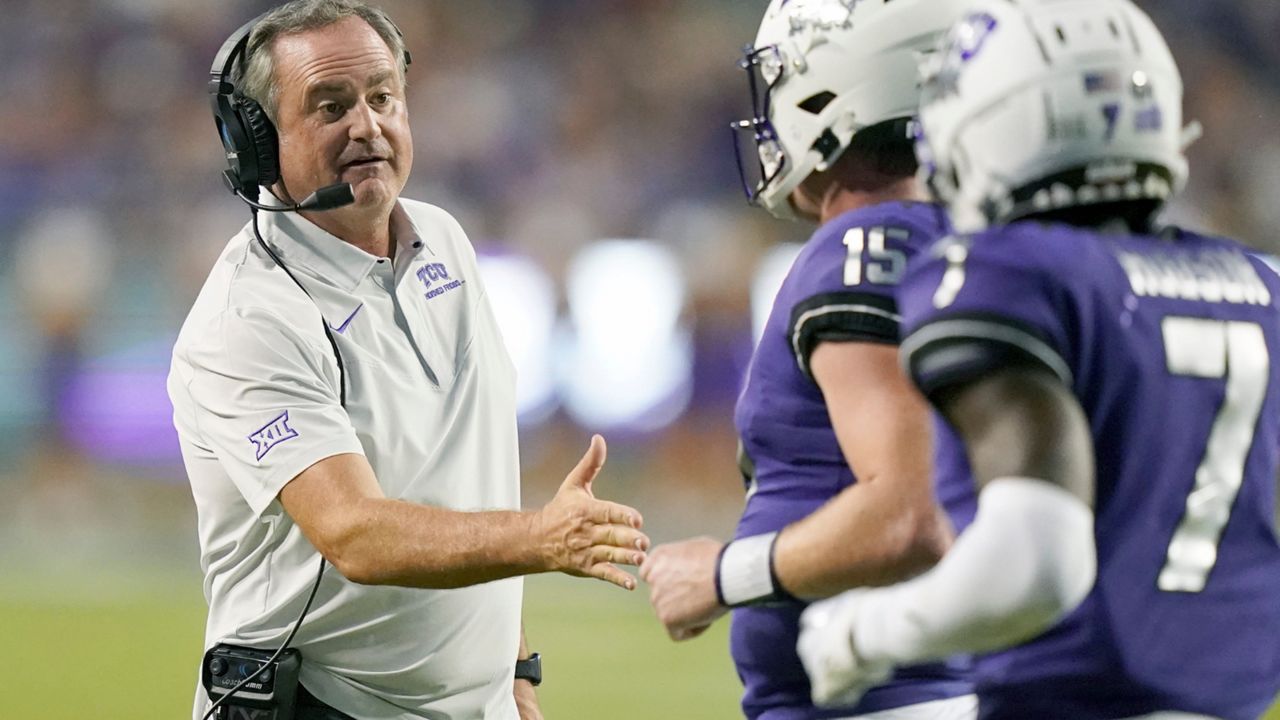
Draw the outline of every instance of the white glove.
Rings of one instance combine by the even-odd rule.
[[[854,645],[853,632],[862,600],[867,590],[853,590],[809,606],[801,616],[797,651],[810,680],[812,699],[816,705],[826,707],[854,705],[869,689],[887,681],[893,670],[892,665],[868,663],[857,656]]]

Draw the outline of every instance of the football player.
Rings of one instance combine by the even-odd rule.
[[[766,11],[755,45],[741,64],[750,73],[753,116],[737,126],[751,144],[739,157],[748,197],[777,216],[819,223],[784,281],[754,357],[735,413],[748,501],[732,543],[702,538],[657,548],[642,568],[658,616],[674,639],[694,637],[732,607],[731,652],[746,691],[741,705],[747,717],[768,720],[859,717],[936,719],[973,717],[975,702],[967,676],[967,660],[904,668],[856,703],[826,712],[813,707],[808,681],[795,650],[803,601],[858,586],[887,584],[916,575],[937,562],[953,533],[932,492],[931,413],[896,362],[900,315],[892,296],[911,256],[945,235],[945,212],[921,200],[909,126],[918,106],[918,54],[935,46],[944,30],[962,15],[963,6],[954,0],[897,0],[890,2],[774,0]],[[974,495],[961,452],[958,465],[940,468],[942,502],[965,524],[974,511]]]
[[[1238,242],[1154,224],[1153,215],[1187,180],[1181,80],[1168,46],[1149,18],[1128,0],[993,1],[955,27],[927,74],[921,109],[921,159],[960,236],[914,258],[900,287],[904,363],[914,380],[964,441],[980,493],[976,517],[936,568],[900,586],[852,592],[808,609],[799,647],[819,701],[840,704],[890,676],[890,667],[974,651],[980,717],[1091,720],[1140,717],[1254,719],[1280,688],[1280,549],[1274,528],[1280,412],[1280,344],[1280,279]]]

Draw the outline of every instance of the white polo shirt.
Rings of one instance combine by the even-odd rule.
[[[262,235],[315,298],[308,298],[258,246],[249,225],[230,241],[199,295],[176,342],[168,387],[197,510],[205,595],[209,608],[205,647],[222,642],[274,649],[285,639],[314,582],[320,556],[284,511],[276,496],[294,476],[324,458],[348,452],[366,455],[386,496],[458,510],[518,509],[520,502],[514,371],[481,282],[473,250],[459,224],[441,208],[401,199],[391,219],[398,244],[394,262],[367,254],[293,213],[260,213]],[[517,578],[449,591],[357,585],[329,567],[310,611],[292,645],[303,654],[302,683],[321,700],[358,718],[516,718],[512,687],[519,634],[523,582]],[[347,408],[339,405],[339,369],[320,323],[331,326],[346,366]],[[197,692],[197,718],[204,705],[203,689]]]

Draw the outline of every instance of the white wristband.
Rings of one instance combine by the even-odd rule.
[[[772,532],[732,541],[723,548],[717,565],[716,582],[717,596],[723,606],[736,607],[790,599],[790,595],[784,591],[776,581],[773,570],[773,550],[779,532]]]

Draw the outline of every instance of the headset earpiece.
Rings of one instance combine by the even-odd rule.
[[[238,114],[247,130],[256,166],[256,185],[269,187],[275,184],[279,178],[278,151],[278,137],[276,129],[264,110],[258,102],[250,98],[237,94],[235,104]]]
[[[243,96],[237,89],[233,81],[236,62],[243,62],[251,32],[262,16],[258,16],[243,25],[227,39],[216,55],[212,68],[209,89],[213,114],[226,155],[228,167],[222,175],[231,189],[256,201],[260,186],[274,184],[279,176],[276,131],[265,112],[257,102]]]

